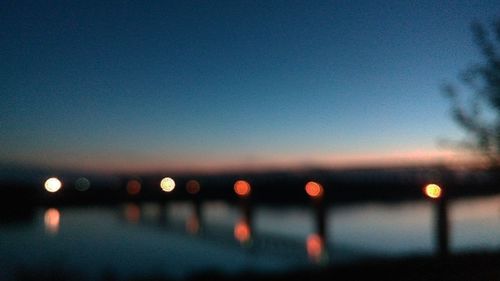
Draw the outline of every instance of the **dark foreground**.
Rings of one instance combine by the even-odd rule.
[[[368,261],[352,265],[329,267],[313,270],[294,271],[282,274],[268,275],[264,275],[242,274],[237,276],[227,277],[215,275],[202,276],[193,280],[469,280],[500,280],[500,252],[494,253],[469,254],[451,257],[447,259],[417,257],[400,260],[390,260]]]
[[[434,257],[418,257],[398,259],[371,260],[349,265],[319,267],[315,269],[300,269],[284,273],[264,274],[257,274],[250,272],[243,272],[239,274],[229,276],[218,272],[207,272],[193,276],[186,281],[223,280],[223,281],[260,280],[377,280],[465,280],[469,281],[476,280],[500,280],[500,252],[487,252],[485,253],[471,253],[452,256],[445,259]],[[81,280],[77,274],[50,271],[44,272],[32,272],[28,270],[20,270],[16,280],[24,281],[31,280]],[[150,276],[133,278],[127,280],[142,281],[166,281],[172,279]],[[104,273],[100,281],[116,280],[112,272]]]

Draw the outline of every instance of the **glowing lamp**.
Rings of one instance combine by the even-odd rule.
[[[246,181],[242,180],[239,180],[235,182],[234,186],[234,190],[237,195],[241,197],[245,197],[249,196],[250,192],[251,192],[251,188],[250,184]]]
[[[44,186],[47,191],[53,193],[57,192],[62,187],[62,183],[59,179],[55,177],[51,177],[45,181]]]
[[[175,186],[175,182],[172,178],[168,177],[166,177],[161,180],[160,185],[161,189],[165,192],[171,192],[174,190]]]
[[[194,180],[189,180],[186,184],[186,189],[188,193],[193,194],[197,194],[200,190],[200,183],[198,181]]]
[[[441,187],[439,185],[435,184],[429,184],[424,187],[424,194],[430,198],[435,199],[437,199],[441,197],[443,192]]]
[[[322,197],[324,191],[322,186],[318,183],[313,181],[309,181],[305,186],[305,190],[308,195],[312,198],[318,198]]]
[[[126,189],[128,193],[128,194],[132,195],[136,195],[140,193],[141,189],[141,183],[137,180],[129,180],[127,184]]]
[[[86,191],[90,188],[90,182],[87,178],[83,177],[79,177],[75,182],[75,189],[76,189],[81,192]]]

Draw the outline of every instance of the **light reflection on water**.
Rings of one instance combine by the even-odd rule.
[[[196,235],[200,230],[200,219],[195,213],[188,218],[186,222],[186,230],[189,234]]]
[[[115,271],[119,278],[155,271],[174,277],[181,277],[193,272],[215,268],[228,272],[244,270],[282,270],[299,265],[308,266],[312,254],[319,259],[318,240],[310,239],[317,232],[314,211],[311,206],[287,206],[280,208],[265,206],[257,206],[250,212],[246,212],[240,207],[216,201],[203,203],[198,210],[192,202],[172,202],[164,205],[131,203],[118,207],[65,208],[40,210],[33,223],[20,226],[0,225],[0,251],[4,258],[0,258],[0,267],[5,269],[0,275],[0,279],[5,279],[21,265],[43,265],[62,262],[64,266],[88,274],[90,278],[99,278],[103,271]],[[326,212],[326,234],[321,244],[330,254],[332,263],[367,255],[407,255],[413,253],[433,254],[434,250],[433,202],[422,201],[397,204],[367,204],[329,208]],[[473,249],[500,249],[500,195],[486,198],[465,199],[449,202],[451,252]],[[176,267],[167,266],[175,261]],[[246,216],[252,212],[251,221]]]
[[[324,237],[321,236],[317,234],[312,234],[307,237],[306,242],[306,247],[308,255],[311,260],[312,261],[319,264],[325,262],[326,262],[327,258],[327,253],[326,253]]]
[[[141,210],[138,204],[134,203],[127,203],[125,206],[124,213],[126,220],[130,223],[135,224],[139,222],[141,215]]]
[[[55,235],[59,231],[60,221],[60,213],[58,209],[52,208],[50,208],[45,211],[44,216],[44,220],[45,230],[47,234],[51,235]]]

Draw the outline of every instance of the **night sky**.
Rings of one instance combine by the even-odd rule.
[[[448,103],[439,88],[445,82],[456,82],[459,72],[482,59],[473,41],[470,25],[475,20],[488,24],[500,15],[500,2],[496,1],[95,1],[7,1],[0,2],[0,162],[103,171],[141,170],[218,170],[239,168],[294,167],[313,165],[336,167],[352,165],[441,161],[459,156],[438,145],[439,139],[461,139],[462,132],[451,120]]]

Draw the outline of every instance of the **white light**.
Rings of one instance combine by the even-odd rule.
[[[161,180],[160,185],[161,189],[165,192],[170,192],[174,190],[175,186],[175,182],[172,178],[168,177],[166,177]]]
[[[60,180],[54,177],[53,177],[46,180],[44,186],[47,191],[53,193],[58,191],[62,186],[62,184]]]

